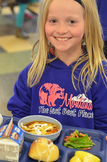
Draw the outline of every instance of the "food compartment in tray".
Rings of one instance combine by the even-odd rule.
[[[76,151],[79,151],[77,150],[71,149],[73,150],[69,150],[66,152],[65,159],[66,162],[69,162],[72,157],[74,156]],[[98,157],[101,161],[102,162],[106,162],[104,156],[103,155],[99,153],[86,151],[87,152],[88,152]]]
[[[22,162],[26,161],[27,162],[28,157],[28,153],[30,148],[31,143],[29,142],[24,141],[23,146],[22,152],[21,152],[20,156],[19,161]]]
[[[90,150],[90,151],[101,152],[105,151],[106,147],[106,142],[105,140],[106,134],[101,131],[93,130],[82,128],[73,127],[71,128],[67,127],[69,128],[63,128],[63,132],[60,138],[59,143],[63,146],[61,147],[66,147],[64,146],[63,145],[65,141],[64,140],[66,136],[68,136],[76,130],[80,131],[79,132],[79,133],[88,134],[88,136],[90,136],[93,143],[94,143],[96,144],[92,146]],[[70,149],[69,147],[68,149]]]
[[[20,157],[19,162],[39,162],[36,160],[31,159],[28,155],[30,149],[31,143],[32,142],[24,141],[23,149]],[[62,161],[64,154],[64,150],[63,150],[59,148],[59,159],[55,162],[62,162]],[[1,162],[1,161],[0,160],[0,162]],[[63,162],[64,162],[64,161],[63,160]]]

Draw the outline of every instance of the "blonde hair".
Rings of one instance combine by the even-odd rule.
[[[102,36],[103,35],[101,26],[99,18],[96,4],[95,0],[89,0],[87,3],[87,0],[81,0],[82,5],[84,9],[85,23],[85,33],[83,38],[83,42],[85,42],[85,46],[87,51],[87,54],[80,57],[74,66],[73,69],[71,77],[72,78],[72,82],[76,90],[76,88],[75,81],[73,80],[77,79],[79,84],[79,79],[82,83],[85,91],[90,87],[93,81],[95,81],[95,78],[98,72],[99,69],[102,77],[103,76],[107,79],[102,63],[102,60],[106,60],[103,51],[103,45],[104,47]],[[37,41],[35,46],[37,46],[37,52],[36,57],[28,73],[28,81],[27,79],[28,86],[32,87],[38,83],[39,83],[40,80],[45,68],[47,62],[49,62],[48,55],[49,49],[45,32],[44,28],[47,17],[48,11],[49,6],[52,1],[53,0],[43,0],[41,4],[40,10],[38,18],[38,24],[39,40]],[[75,78],[74,73],[78,66],[85,61],[86,61],[86,63],[81,70],[79,78]],[[87,82],[86,84],[85,86],[85,82]],[[34,52],[34,47],[33,49]],[[33,52],[32,55],[33,57]],[[51,59],[50,62],[52,61]]]

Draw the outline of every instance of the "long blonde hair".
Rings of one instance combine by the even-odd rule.
[[[75,78],[74,73],[77,68],[82,62],[86,61],[86,63],[82,69],[81,68],[80,77],[75,79],[79,80],[78,81],[78,84],[80,79],[82,83],[85,91],[90,87],[96,76],[98,72],[99,69],[102,77],[103,75],[106,79],[106,83],[107,81],[107,77],[104,71],[103,65],[102,64],[102,60],[106,60],[103,51],[103,45],[104,47],[102,36],[103,35],[101,26],[98,13],[96,4],[95,0],[88,0],[90,1],[85,0],[81,0],[82,5],[84,9],[85,23],[85,32],[83,40],[84,43],[85,41],[85,45],[87,52],[87,54],[82,56],[76,63],[73,69],[71,77],[72,78],[72,82],[76,90],[76,86],[74,80]],[[29,87],[32,87],[38,83],[39,83],[40,80],[45,68],[47,62],[49,62],[48,55],[49,49],[46,36],[45,33],[44,26],[45,28],[45,23],[47,18],[48,10],[49,6],[52,1],[53,0],[43,0],[41,3],[38,19],[38,25],[39,39],[33,47],[32,56],[33,58],[33,52],[35,47],[37,47],[37,53],[33,63],[28,73],[28,78],[27,82]],[[86,80],[87,80],[87,84],[85,85]],[[52,61],[51,59],[50,62]]]

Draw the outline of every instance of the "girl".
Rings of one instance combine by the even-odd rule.
[[[12,112],[13,116],[21,118],[28,115],[45,115],[50,116],[59,120],[62,124],[67,125],[101,130],[107,133],[107,62],[104,55],[103,50],[103,45],[101,25],[100,24],[96,5],[95,0],[90,0],[87,4],[87,0],[43,0],[40,10],[38,22],[39,38],[35,45],[37,52],[33,63],[27,66],[21,73],[15,85],[14,90],[14,96],[10,100],[7,105],[8,109]]]

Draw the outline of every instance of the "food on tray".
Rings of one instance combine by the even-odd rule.
[[[13,123],[13,117],[8,125],[3,125],[5,126],[0,127],[0,160],[6,161],[10,161],[19,162],[19,157],[23,147],[24,135],[24,131],[15,125]]]
[[[0,113],[0,126],[3,122],[3,117]]]
[[[59,150],[57,146],[50,140],[45,138],[38,138],[38,139],[34,141],[31,145],[29,152],[29,157],[35,160],[47,162],[50,162],[58,160],[59,156]]]
[[[83,162],[94,162],[92,158],[88,157],[85,156],[83,160]]]
[[[57,127],[55,124],[49,122],[43,121],[31,121],[33,122],[23,123],[25,124],[21,123],[21,127],[23,130],[33,134],[42,135],[46,135],[55,133],[59,131],[58,125]]]
[[[72,157],[69,162],[81,162],[80,158],[79,157],[75,155],[75,156]]]
[[[75,156],[78,156],[82,162],[85,162],[85,159],[91,159],[91,160],[94,160],[92,162],[100,162],[101,161],[100,158],[98,158],[98,157],[88,152],[85,152],[85,151],[77,151],[75,152]],[[87,162],[89,162],[87,161]],[[91,161],[90,162],[91,162]]]
[[[70,148],[80,149],[85,150],[89,150],[91,146],[92,147],[94,145],[96,145],[92,142],[91,137],[88,136],[88,134],[79,133],[79,131],[77,130],[75,131],[68,136],[65,136],[67,137],[63,140],[67,142],[64,142],[64,146]]]
[[[101,162],[101,160],[96,156],[90,153],[83,151],[76,151],[74,155],[70,160],[69,162]]]

